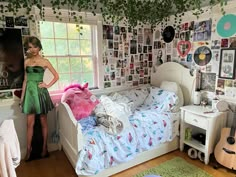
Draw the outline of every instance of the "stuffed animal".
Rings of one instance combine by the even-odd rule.
[[[99,102],[99,101],[88,89],[88,83],[87,83],[82,86],[79,84],[74,84],[69,86],[64,89],[64,93],[61,100],[62,102],[66,102],[70,107],[76,120],[79,120],[88,117],[92,112],[95,107]]]

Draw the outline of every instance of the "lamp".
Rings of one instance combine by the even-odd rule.
[[[200,88],[201,74],[200,70],[197,70],[196,68],[196,75],[195,88],[193,101],[194,105],[200,105],[201,101],[201,95]],[[190,73],[191,75],[191,72]]]

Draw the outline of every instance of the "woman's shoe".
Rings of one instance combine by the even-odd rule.
[[[24,161],[27,162],[31,160],[31,150],[33,149],[29,150],[28,150],[25,157]]]
[[[45,158],[49,157],[49,153],[47,149],[45,152],[44,150],[41,154],[41,158]]]

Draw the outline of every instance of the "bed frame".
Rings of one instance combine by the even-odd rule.
[[[68,105],[62,102],[58,108],[59,123],[60,127],[59,129],[60,135],[60,150],[62,147],[66,155],[74,168],[75,168],[79,152],[82,148],[83,144],[83,138],[80,124],[78,124],[74,117],[72,112]],[[196,77],[190,75],[189,69],[188,69],[177,63],[173,62],[168,62],[161,65],[157,68],[156,72],[151,74],[151,85],[160,86],[161,81],[174,81],[178,83],[183,91],[185,105],[190,103],[191,101],[195,80]],[[130,161],[108,169],[106,169],[94,176],[88,176],[91,177],[107,177],[127,169],[136,165],[170,152],[179,148],[179,137],[176,137],[173,141],[162,144],[155,148],[151,150],[143,152],[137,155],[134,159]],[[89,177],[85,176],[81,175],[78,177]]]

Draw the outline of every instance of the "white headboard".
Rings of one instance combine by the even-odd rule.
[[[182,65],[178,63],[174,62],[167,62],[161,65],[156,68],[156,72],[151,74],[151,85],[157,86],[159,87],[162,81],[170,81],[177,82],[180,86],[182,90],[184,97],[184,104],[186,105],[192,103],[192,97],[195,85],[196,75],[194,72],[194,76],[191,76],[190,73],[190,69],[188,68],[186,68]]]

